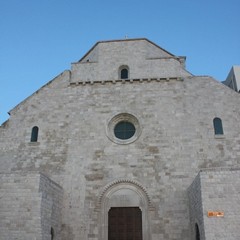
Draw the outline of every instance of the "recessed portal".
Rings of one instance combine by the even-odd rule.
[[[142,240],[142,213],[139,207],[113,207],[109,210],[108,217],[108,240]]]

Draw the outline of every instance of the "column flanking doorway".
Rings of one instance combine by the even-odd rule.
[[[142,213],[140,208],[138,207],[111,207],[108,213],[108,240],[142,240]]]

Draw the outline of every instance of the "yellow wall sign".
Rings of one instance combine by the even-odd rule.
[[[224,212],[220,211],[208,211],[208,217],[223,217],[224,216]]]

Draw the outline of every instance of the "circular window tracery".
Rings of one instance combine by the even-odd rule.
[[[139,122],[136,117],[130,114],[126,113],[122,113],[115,116],[109,121],[107,129],[107,135],[109,139],[116,143],[121,144],[128,144],[134,142],[139,136],[141,132],[140,126]]]

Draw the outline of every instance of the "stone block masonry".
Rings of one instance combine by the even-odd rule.
[[[80,60],[72,65],[71,70],[64,71],[55,78],[11,110],[9,120],[0,126],[0,170],[1,174],[0,195],[0,212],[1,240],[24,239],[57,239],[66,240],[107,240],[110,227],[108,219],[109,208],[120,208],[135,207],[142,210],[142,218],[136,216],[137,220],[142,219],[142,240],[187,240],[194,239],[190,234],[188,186],[195,180],[190,190],[192,207],[190,212],[191,222],[198,225],[200,237],[208,239],[240,239],[238,226],[239,192],[238,181],[230,178],[232,174],[236,174],[235,179],[239,179],[238,171],[223,170],[223,168],[240,167],[240,101],[239,94],[210,77],[204,76],[195,76],[185,70],[182,57],[175,56],[145,39],[99,42]],[[135,127],[134,135],[123,139],[118,137],[115,131],[116,126],[121,123]],[[224,218],[208,218],[206,214],[208,210],[225,212]],[[223,134],[216,134],[214,123],[215,118],[221,119]],[[122,69],[128,69],[128,79],[122,78],[121,73]],[[38,128],[37,141],[32,141],[32,132]],[[208,170],[202,172],[195,178],[200,169],[216,168],[216,172]],[[60,231],[61,209],[62,211],[62,223]],[[63,198],[61,188],[55,182],[64,189]],[[194,224],[191,232],[195,231]]]
[[[54,239],[60,240],[61,216],[62,194],[62,188],[56,184],[43,174],[39,173],[27,173],[22,173],[0,174],[0,190],[1,188],[0,197],[0,240],[50,240],[54,234]]]
[[[240,169],[228,168],[216,168],[214,169],[207,169],[200,171],[200,172],[192,184],[189,189],[190,211],[190,219],[192,228],[192,235],[196,237],[196,224],[199,228],[200,236],[200,240],[212,240],[216,239],[221,240],[233,240],[240,239],[240,233],[239,229],[240,223],[240,203],[239,199],[240,193],[240,184],[239,180],[240,176]]]

